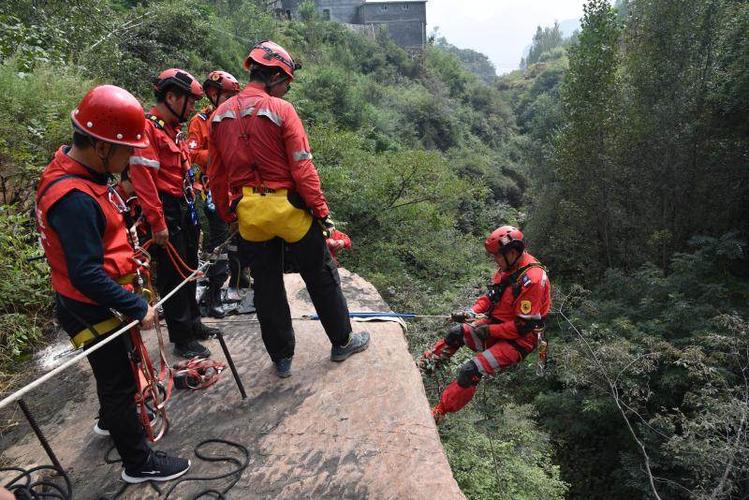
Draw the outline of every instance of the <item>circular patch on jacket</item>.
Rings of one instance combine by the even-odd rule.
[[[532,306],[531,301],[527,300],[523,300],[520,305],[520,309],[523,314],[527,314],[531,312],[532,308]]]

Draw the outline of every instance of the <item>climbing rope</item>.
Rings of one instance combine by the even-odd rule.
[[[212,481],[233,477],[229,484],[220,490],[216,489],[206,489],[192,497],[194,499],[204,497],[220,499],[222,500],[226,498],[226,493],[234,487],[241,477],[249,462],[249,450],[244,446],[238,443],[227,440],[219,439],[206,439],[197,445],[194,450],[195,455],[200,459],[207,462],[226,462],[234,464],[236,468],[228,472],[214,476],[192,476],[184,477],[175,482],[166,492],[164,498],[168,499],[174,490],[183,483],[194,481]],[[230,456],[211,456],[201,453],[201,448],[212,443],[223,444],[240,451],[242,455],[241,459]]]
[[[180,361],[173,366],[173,374],[175,387],[179,389],[190,389],[195,390],[204,389],[216,383],[219,378],[219,374],[227,367],[224,364],[211,359],[193,358],[192,359]]]
[[[165,500],[182,484],[195,481],[210,482],[228,478],[232,479],[220,489],[216,487],[203,490],[189,497],[193,499],[205,498],[226,499],[226,495],[237,483],[248,466],[249,462],[249,451],[247,447],[239,443],[222,439],[212,438],[201,441],[194,449],[194,454],[200,459],[206,462],[226,462],[234,465],[233,470],[215,475],[187,476],[181,478],[172,484],[166,492],[153,482],[149,482],[150,486],[161,498],[162,494]],[[218,455],[214,452],[209,455],[202,452],[202,448],[212,444],[224,445],[239,452],[240,457],[228,455]],[[102,496],[99,500],[112,500],[121,497],[132,484],[124,483],[110,496]],[[120,462],[122,460],[110,458],[111,453],[115,448],[114,444],[107,452],[105,456],[105,462],[111,464]],[[188,498],[183,495],[178,498]],[[71,497],[61,497],[66,499]]]
[[[56,499],[67,500],[72,499],[72,487],[71,482],[67,474],[61,469],[55,466],[49,465],[43,465],[34,467],[30,469],[25,469],[18,467],[6,467],[0,468],[0,473],[13,472],[20,473],[4,485],[17,499],[25,500],[48,499]],[[63,479],[65,485],[61,485],[51,480],[52,476],[50,474]],[[38,479],[34,479],[35,474],[41,477]]]
[[[167,241],[164,250],[169,258],[174,268],[182,279],[188,281],[194,281],[204,276],[200,265],[197,269],[192,269],[182,258],[171,242]],[[142,246],[142,250],[147,251],[153,244],[153,240],[149,239]],[[223,247],[231,238],[219,247]],[[214,250],[211,255],[215,255],[215,248]]]

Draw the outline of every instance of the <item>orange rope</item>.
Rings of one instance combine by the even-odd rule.
[[[192,274],[198,272],[192,279],[194,281],[205,275],[203,273],[196,270],[187,265],[171,242],[167,241],[167,244],[165,250],[173,266],[180,277],[185,281]],[[142,246],[145,251],[153,245],[153,240],[149,238]]]

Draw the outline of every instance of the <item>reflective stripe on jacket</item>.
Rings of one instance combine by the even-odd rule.
[[[175,198],[181,198],[183,194],[183,184],[187,171],[190,166],[190,153],[186,140],[178,140],[180,127],[174,127],[159,120],[147,119],[145,132],[149,140],[149,146],[142,149],[137,149],[130,159],[130,177],[145,216],[154,234],[167,228],[159,192],[165,193]],[[158,118],[158,108],[152,107],[148,114]]]
[[[241,198],[243,186],[258,187],[263,185],[271,189],[289,189],[297,192],[316,217],[321,218],[329,214],[327,203],[321,188],[319,176],[313,163],[309,143],[303,125],[292,104],[282,99],[270,96],[259,83],[250,82],[240,94],[231,98],[218,107],[211,117],[208,176],[211,180],[213,197],[218,211],[223,219],[229,221],[236,219],[230,208],[232,201]]]
[[[208,152],[208,137],[210,129],[210,117],[211,115],[210,108],[206,108],[192,118],[189,123],[188,128],[188,140],[187,142],[190,153],[192,163],[199,166],[203,174],[207,174],[207,166],[209,157]]]

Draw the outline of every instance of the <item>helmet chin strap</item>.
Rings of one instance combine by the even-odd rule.
[[[112,153],[116,146],[110,143],[110,147],[105,157],[103,157],[97,154],[101,161],[105,173],[109,178],[113,175],[109,168],[109,164],[111,159]]]
[[[208,92],[204,93],[214,107],[217,108],[219,105],[219,103],[222,93],[220,90],[216,93],[215,102]]]
[[[185,122],[185,113],[189,96],[185,95],[184,98],[182,109],[180,113],[178,113],[174,110],[166,99],[163,101],[169,111],[177,118],[179,123]]]
[[[267,81],[265,85],[265,89],[268,94],[270,94],[273,88],[274,87],[282,83],[283,83],[289,79],[288,75],[284,75],[280,78],[275,81],[276,82],[268,81]]]
[[[508,265],[508,271],[512,270],[515,266],[519,260],[522,255],[522,252],[518,253],[518,254],[511,264],[509,262],[507,258],[507,251],[503,251],[502,254],[504,258]]]

